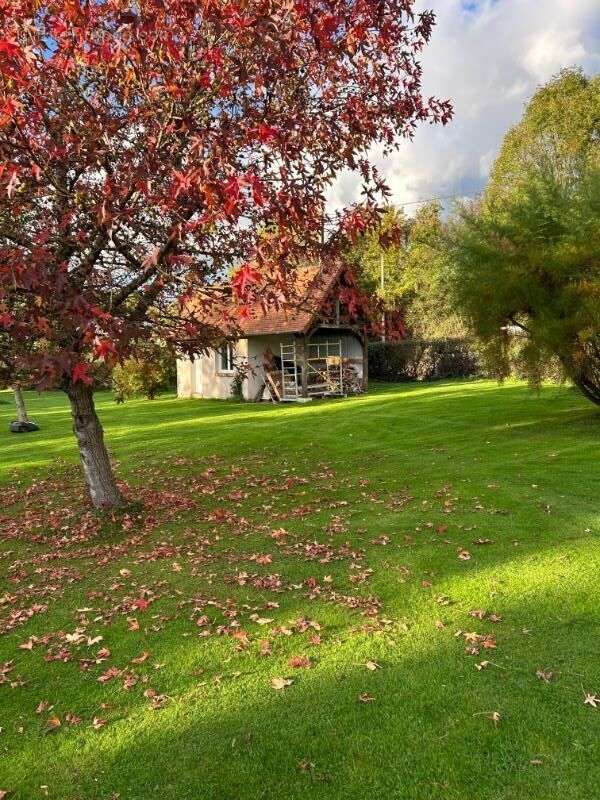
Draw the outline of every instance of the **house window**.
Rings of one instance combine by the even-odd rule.
[[[216,354],[217,362],[217,370],[220,372],[234,372],[234,348],[231,342],[226,342],[218,349]]]

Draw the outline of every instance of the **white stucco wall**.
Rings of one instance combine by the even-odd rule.
[[[188,359],[181,359],[177,361],[177,395],[181,398],[201,398],[224,399],[230,398],[234,373],[221,372],[219,368],[217,351],[211,349],[208,353],[198,356],[192,361]],[[244,361],[247,359],[248,347],[248,340],[242,339],[236,342],[234,346],[234,358]]]
[[[177,396],[180,398],[190,398],[193,394],[193,363],[188,359],[178,359],[176,364],[177,376]]]

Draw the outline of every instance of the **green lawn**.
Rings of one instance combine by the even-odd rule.
[[[41,426],[40,433],[18,436],[6,432],[13,413],[10,395],[0,392],[0,788],[20,800],[50,797],[72,800],[302,800],[313,797],[340,800],[589,800],[598,796],[600,777],[600,711],[583,700],[600,692],[600,413],[567,388],[546,387],[539,395],[517,383],[458,382],[377,387],[366,397],[281,407],[162,398],[117,406],[107,394],[97,400],[111,450],[133,503],[128,513],[104,521],[89,510],[81,480],[65,400],[59,393],[27,397],[31,415]],[[280,689],[270,683],[275,677],[294,681]]]

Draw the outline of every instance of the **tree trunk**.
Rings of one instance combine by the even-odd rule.
[[[22,423],[26,423],[29,421],[25,403],[22,391],[20,386],[14,386],[13,389],[18,421]]]
[[[567,374],[585,397],[596,405],[600,405],[600,334],[588,341],[574,356],[570,352],[567,356],[563,354],[559,356]]]
[[[587,375],[580,374],[573,379],[575,384],[584,396],[593,403],[600,406],[600,383],[597,383]]]
[[[96,412],[91,387],[82,382],[71,383],[66,391],[70,401],[73,421],[73,429],[78,445],[84,473],[93,505],[100,509],[109,509],[123,506],[123,499],[116,484],[103,436],[103,430]]]

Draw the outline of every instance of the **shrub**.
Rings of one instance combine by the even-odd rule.
[[[445,340],[405,340],[389,343],[377,342],[369,344],[369,373],[372,378],[388,381],[421,381],[454,378],[470,377],[481,374],[480,364],[475,350],[469,341],[463,340],[443,339]]]
[[[159,349],[140,357],[131,357],[116,366],[112,373],[112,385],[117,402],[122,402],[135,395],[141,394],[151,400],[155,398],[159,391],[174,388],[176,380],[176,368],[174,359],[168,351]]]
[[[243,389],[244,383],[248,377],[249,367],[248,362],[241,362],[235,364],[235,371],[231,386],[231,398],[238,401],[244,401]]]

